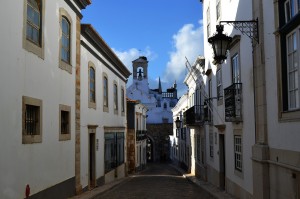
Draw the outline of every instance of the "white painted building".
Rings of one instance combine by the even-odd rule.
[[[75,69],[77,62],[76,45],[78,33],[77,24],[80,24],[81,12],[90,2],[89,0],[76,0],[72,1],[64,0],[47,1],[43,0],[26,0],[20,1],[12,0],[4,2],[0,9],[0,21],[1,27],[6,27],[1,31],[0,44],[0,58],[1,62],[0,73],[0,107],[1,117],[0,124],[1,128],[0,139],[1,146],[0,155],[0,198],[7,199],[25,198],[26,187],[30,188],[30,197],[35,198],[66,198],[75,194],[75,104]],[[64,192],[58,191],[64,188]]]
[[[224,26],[224,32],[233,38],[228,52],[227,59],[221,64],[215,65],[212,48],[207,41],[216,31],[216,26],[222,21],[240,21],[253,19],[251,1],[226,1],[215,0],[211,1],[202,1],[203,9],[204,43],[204,52],[205,62],[204,66],[198,67],[199,59],[191,68],[190,73],[194,74],[196,81],[187,79],[190,101],[194,101],[186,112],[186,117],[187,125],[194,129],[194,148],[196,152],[195,160],[195,171],[196,175],[216,186],[239,198],[251,198],[253,193],[252,147],[255,143],[255,119],[254,100],[253,77],[253,66],[252,53],[252,47],[250,38],[226,23],[222,22]],[[196,114],[193,118],[189,117],[191,112],[199,113],[199,119]],[[203,71],[203,73],[196,73]]]
[[[191,165],[191,159],[192,155],[190,130],[186,125],[185,127],[184,122],[185,118],[183,114],[186,110],[188,106],[188,94],[184,94],[179,100],[175,107],[172,109],[173,115],[173,135],[170,136],[170,157],[174,164],[176,164],[183,169],[187,171],[190,171]],[[176,123],[179,119],[180,123],[179,129],[178,127],[177,129]]]
[[[95,188],[95,186],[102,185],[120,178],[125,177],[126,171],[125,165],[126,163],[126,128],[127,124],[126,115],[126,83],[130,73],[128,70],[96,31],[90,24],[81,24],[81,56],[80,79],[80,172],[80,183],[83,190]]]
[[[253,155],[254,191],[253,198],[283,198],[300,199],[300,147],[299,143],[300,137],[299,131],[300,127],[300,100],[299,91],[300,85],[299,72],[300,54],[299,50],[300,42],[300,32],[299,28],[300,22],[300,2],[291,0],[273,1],[264,1],[253,0],[253,19],[258,18],[259,28],[259,42],[254,48],[254,64],[256,101],[256,143],[253,148]]]

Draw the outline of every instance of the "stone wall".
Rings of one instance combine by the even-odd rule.
[[[173,124],[171,123],[165,123],[161,124],[147,124],[147,136],[152,140],[153,146],[153,155],[152,159],[154,162],[161,161],[166,161],[170,160],[170,143],[169,136],[173,134]]]

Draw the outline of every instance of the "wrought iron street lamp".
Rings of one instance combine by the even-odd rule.
[[[175,121],[177,130],[178,129],[181,127],[181,121],[180,121],[178,116],[176,120]]]
[[[215,65],[216,64],[222,64],[227,57],[227,52],[229,48],[230,43],[232,40],[232,38],[222,33],[224,28],[224,26],[220,23],[225,23],[231,25],[236,29],[240,31],[244,34],[248,36],[253,41],[259,42],[258,31],[258,20],[251,20],[249,21],[220,21],[219,25],[216,26],[217,32],[214,36],[208,38],[208,42],[212,45],[214,56],[213,56]]]
[[[213,51],[214,55],[214,59],[216,64],[222,64],[225,59],[226,61],[227,55],[227,50],[229,49],[229,45],[232,40],[232,38],[222,33],[223,31],[224,26],[222,25],[216,25],[217,33],[213,36],[209,38],[208,37],[208,42],[212,44]]]

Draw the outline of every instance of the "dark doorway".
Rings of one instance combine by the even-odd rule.
[[[224,134],[219,134],[219,155],[220,161],[219,159],[220,163],[220,188],[223,190],[225,190],[225,143]]]
[[[95,133],[89,133],[89,189],[93,189],[96,185],[96,180],[95,163]]]

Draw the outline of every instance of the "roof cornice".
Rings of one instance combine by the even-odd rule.
[[[85,9],[87,6],[91,4],[91,0],[73,0],[80,9]]]

